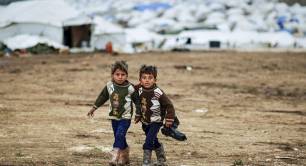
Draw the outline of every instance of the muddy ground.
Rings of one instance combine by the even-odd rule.
[[[180,129],[188,136],[188,141],[180,142],[164,136],[160,133],[159,138],[165,145],[169,166],[237,165],[306,165],[306,53],[247,53],[225,52],[175,52],[173,53],[148,53],[144,54],[111,56],[99,53],[87,55],[43,55],[24,58],[0,58],[0,165],[107,165],[113,140],[110,123],[107,119],[107,106],[100,107],[96,113],[94,119],[88,119],[86,115],[100,91],[110,79],[110,65],[116,60],[126,60],[129,64],[129,81],[136,83],[138,78],[138,69],[141,64],[154,64],[159,68],[158,84],[168,95],[173,102],[177,113],[181,121]],[[133,124],[130,128],[127,137],[131,150],[131,166],[140,165],[142,161],[142,145],[144,138],[140,125]]]

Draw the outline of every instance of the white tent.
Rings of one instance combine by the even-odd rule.
[[[302,38],[298,38],[294,39],[297,41],[295,41],[296,43],[296,47],[299,48],[306,48],[306,37]]]
[[[1,12],[0,19],[1,27],[15,23],[37,23],[51,25],[60,27],[65,20],[78,16],[80,14],[76,10],[70,7],[64,1],[58,0],[49,1],[45,0],[33,0],[29,1],[24,1],[12,3],[8,6]]]
[[[19,49],[24,49],[32,47],[37,45],[38,44],[45,44],[51,47],[59,49],[61,48],[65,48],[66,47],[62,45],[46,38],[37,36],[25,35],[18,35],[11,38],[5,39],[3,42],[4,44],[12,50]]]
[[[286,32],[282,31],[284,32],[262,33],[258,36],[258,39],[262,42],[263,42],[270,43],[268,44],[272,47],[281,48],[293,48],[295,43],[295,40],[293,36],[287,32]]]
[[[161,36],[142,28],[128,28],[130,29],[125,29],[126,37],[127,44],[131,45],[134,50],[134,52],[138,52],[147,51],[154,49],[162,42],[163,38]]]
[[[184,31],[177,36],[170,38],[168,38],[164,45],[163,49],[166,50],[177,48],[180,49],[199,50],[203,50],[211,48],[219,48],[223,49],[230,48],[267,48],[271,47],[278,48],[293,48],[297,41],[295,40],[293,36],[286,32],[263,32],[261,33],[253,31],[243,31],[225,32],[213,30],[198,30],[194,31]]]
[[[91,19],[85,16],[80,15],[78,11],[66,4],[65,1],[59,0],[47,1],[49,0],[31,0],[29,1],[24,1],[12,3],[6,7],[1,10],[0,15],[0,41],[2,41],[15,36],[25,34],[23,35],[28,35],[46,38],[60,44],[64,43],[64,26],[91,24]]]
[[[105,20],[98,16],[93,19],[94,26],[95,24],[92,36],[91,45],[96,49],[105,49],[106,44],[111,41],[114,51],[121,52],[130,53],[146,51],[154,49],[158,43],[162,41],[162,37],[161,36],[147,30],[143,28],[132,28],[124,29],[117,25]]]
[[[122,48],[126,43],[126,39],[124,29],[120,27],[120,26],[107,21],[100,17],[95,17],[93,21],[94,24],[94,28],[91,41],[91,46],[95,48],[96,49],[105,49],[105,47],[108,42],[112,42],[113,48],[116,52],[119,48]]]
[[[230,33],[226,32],[219,31],[213,30],[198,30],[194,31],[183,31],[183,32],[179,34],[179,36],[178,40],[182,39],[184,40],[185,39],[188,46],[189,44],[190,49],[207,49],[212,47],[223,48],[227,48],[228,46],[228,41],[230,37]]]
[[[209,25],[215,25],[220,24],[225,22],[225,14],[222,12],[220,12],[216,11],[218,12],[213,12],[208,15],[206,20],[205,23]]]

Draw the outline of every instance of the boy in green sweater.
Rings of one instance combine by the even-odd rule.
[[[133,112],[133,106],[132,101],[135,104],[137,113],[140,111],[140,102],[138,94],[135,90],[133,85],[127,80],[128,76],[128,66],[125,61],[117,61],[112,65],[111,72],[111,76],[112,80],[108,82],[96,100],[94,105],[92,109],[86,114],[90,117],[93,117],[95,110],[104,104],[108,100],[110,100],[109,111],[109,118],[111,121],[115,139],[113,146],[112,154],[112,158],[109,163],[111,166],[116,165],[125,165],[129,163],[129,149],[128,145],[126,141],[126,136],[128,128],[130,127],[131,119]]]

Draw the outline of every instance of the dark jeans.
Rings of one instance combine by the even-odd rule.
[[[142,123],[142,128],[145,133],[146,137],[145,142],[143,146],[143,149],[146,150],[153,150],[159,148],[161,145],[158,140],[157,135],[162,125],[162,123],[158,123],[154,122],[147,125],[143,124]]]
[[[128,147],[128,145],[126,141],[126,135],[127,131],[130,126],[131,122],[131,120],[127,119],[124,119],[120,120],[111,120],[112,122],[112,126],[115,139],[115,141],[113,145],[114,148],[124,149]]]

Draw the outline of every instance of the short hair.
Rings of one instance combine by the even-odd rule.
[[[141,75],[144,74],[152,74],[156,80],[157,76],[157,68],[156,66],[148,65],[150,66],[144,65],[142,65],[139,72],[139,78],[141,78]]]
[[[118,69],[124,71],[127,75],[128,73],[128,64],[124,61],[120,60],[122,61],[116,61],[113,65],[112,63],[111,70],[111,74],[115,74],[113,73]]]

